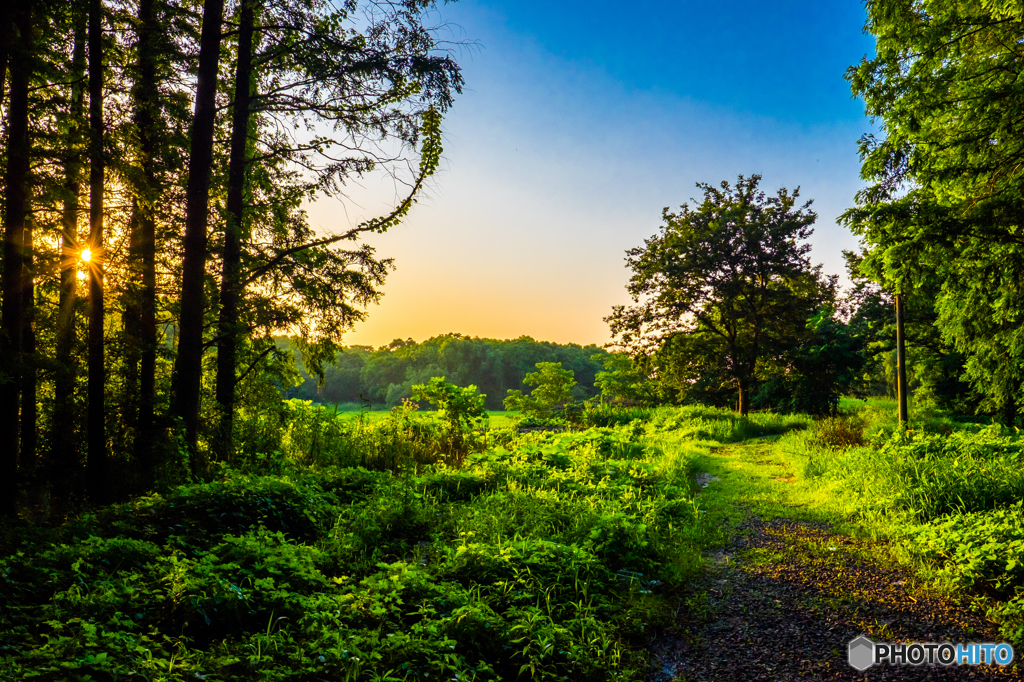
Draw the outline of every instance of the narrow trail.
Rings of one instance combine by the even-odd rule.
[[[726,519],[726,545],[708,555],[708,568],[681,605],[675,634],[660,641],[653,650],[651,682],[703,682],[817,680],[1024,680],[1024,666],[876,666],[860,673],[847,664],[847,644],[862,633],[875,641],[960,643],[1002,641],[994,626],[964,600],[931,592],[905,567],[894,565],[880,544],[837,533],[799,507],[787,505],[787,487],[796,477],[784,462],[770,460],[769,446],[753,444],[719,448],[701,464],[707,474],[699,479],[713,517]]]

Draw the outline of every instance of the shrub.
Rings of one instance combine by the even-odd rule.
[[[572,389],[576,384],[573,371],[562,369],[561,363],[540,362],[535,365],[539,371],[525,375],[523,384],[536,386],[529,395],[524,396],[520,391],[510,389],[504,403],[505,410],[519,411],[525,416],[539,419],[552,416],[558,411],[565,408],[572,400]]]
[[[852,447],[866,445],[866,440],[863,434],[864,424],[863,420],[855,416],[850,417],[829,417],[817,420],[814,424],[809,442],[812,447],[833,450],[840,450]]]
[[[478,393],[474,385],[463,388],[447,382],[444,377],[434,377],[426,384],[412,385],[413,397],[419,400],[426,400],[439,409],[446,425],[446,453],[460,460],[467,454],[472,442],[467,437],[471,434],[474,426],[488,417],[484,407],[486,396]]]
[[[963,587],[976,588],[1005,597],[1024,585],[1024,509],[1018,500],[1008,508],[989,511],[952,514],[911,530],[910,534],[923,557],[942,564],[941,573],[954,584]]]

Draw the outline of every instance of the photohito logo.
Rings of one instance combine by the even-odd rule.
[[[859,636],[848,644],[848,660],[850,665],[858,671],[863,671],[872,666],[886,662],[895,665],[968,665],[995,664],[1006,666],[1014,660],[1014,651],[1011,645],[1004,643],[973,643],[969,644],[933,643],[894,643],[874,642],[864,636]]]

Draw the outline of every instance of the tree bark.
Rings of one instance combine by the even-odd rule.
[[[216,396],[220,413],[217,449],[220,458],[229,462],[233,451],[233,424],[236,382],[236,360],[239,337],[239,302],[243,292],[241,272],[241,246],[245,205],[244,196],[247,165],[246,157],[250,120],[254,11],[254,0],[242,0],[239,16],[239,34],[235,77],[227,195],[227,219],[225,229],[220,297],[216,386]]]
[[[749,384],[747,379],[740,379],[738,383],[738,411],[741,417],[746,417],[749,412]]]
[[[134,189],[129,241],[129,254],[132,270],[136,277],[128,291],[125,314],[126,341],[132,352],[128,361],[137,378],[138,393],[136,402],[134,456],[139,468],[144,487],[149,488],[153,483],[155,474],[154,441],[155,378],[157,341],[156,312],[156,257],[154,207],[159,193],[155,169],[158,105],[157,57],[155,38],[160,30],[154,6],[154,0],[141,0],[138,8],[137,63],[137,80],[133,89],[134,120],[138,136],[138,160],[142,174]]]
[[[88,393],[87,436],[88,457],[87,461],[89,493],[95,503],[107,502],[107,458],[105,432],[105,373],[104,350],[103,236],[105,170],[103,148],[104,129],[102,105],[103,68],[101,10],[101,0],[90,0],[89,11],[88,45],[90,148],[90,236],[89,245],[92,255],[89,264]]]
[[[1015,398],[1011,396],[1004,399],[1003,410],[1003,421],[1004,425],[1010,428],[1014,428],[1017,414],[1017,406]]]
[[[1021,382],[1016,380],[1010,380],[1008,388],[1003,399],[1002,410],[1002,421],[1005,426],[1012,429],[1016,426],[1018,408],[1017,403],[1017,394],[1020,390]]]
[[[207,252],[207,226],[210,176],[213,152],[213,140],[216,106],[215,99],[220,52],[223,0],[204,0],[194,118],[192,127],[188,179],[186,189],[186,219],[180,305],[179,338],[173,378],[173,414],[183,421],[186,442],[191,454],[190,463],[194,475],[200,472],[197,447],[202,371],[204,299],[204,281]]]
[[[13,9],[15,4],[15,0],[9,0],[0,5],[0,104],[2,104],[6,91],[6,77],[11,44],[13,36]]]
[[[36,349],[35,323],[34,254],[33,221],[29,216],[25,221],[23,236],[23,268],[22,339],[21,412],[20,457],[19,465],[22,473],[30,475],[36,469],[37,429],[37,375],[35,355]]]
[[[71,74],[72,84],[72,95],[70,107],[70,123],[66,145],[64,164],[65,179],[62,218],[62,246],[60,264],[60,282],[59,305],[56,333],[56,365],[54,391],[54,409],[50,434],[52,478],[56,495],[63,502],[77,486],[78,449],[72,426],[77,423],[74,412],[74,389],[78,372],[78,364],[73,352],[76,335],[75,316],[77,293],[77,267],[80,249],[78,230],[82,162],[81,151],[85,102],[85,12],[80,10],[82,2],[75,2],[76,7]]]
[[[0,391],[0,512],[13,517],[17,512],[19,433],[19,410],[18,395],[20,386],[23,315],[23,236],[28,207],[27,182],[29,170],[28,103],[32,45],[30,0],[22,0],[14,8],[15,35],[10,43],[10,94],[7,113],[7,166],[5,174],[4,257],[1,288],[4,295],[0,315],[0,361],[2,368]]]

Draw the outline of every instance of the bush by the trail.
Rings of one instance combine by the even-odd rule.
[[[865,426],[863,420],[856,416],[835,416],[819,419],[814,423],[810,442],[812,446],[825,449],[844,449],[852,447],[865,445],[866,441],[863,431]]]
[[[982,589],[1005,597],[1018,587],[1024,586],[1024,509],[1020,500],[1007,508],[981,512],[954,513],[913,529],[909,532],[923,556],[943,564],[941,572],[959,586]]]
[[[689,486],[688,460],[664,458],[647,444],[643,428],[629,426],[575,432],[526,434],[470,456],[460,470],[440,463],[389,471],[324,466],[317,470],[295,466],[296,455],[281,458],[279,475],[245,474],[224,468],[215,481],[182,486],[71,521],[58,530],[30,529],[0,565],[0,679],[392,679],[642,679],[646,666],[637,646],[666,613],[673,591],[700,566],[702,527]],[[345,452],[322,440],[321,463]],[[309,421],[296,426],[310,433]]]

